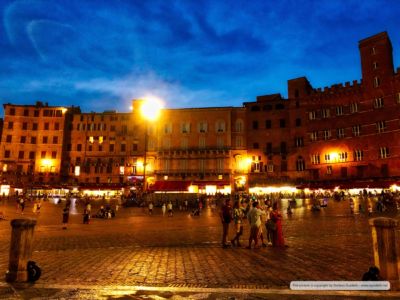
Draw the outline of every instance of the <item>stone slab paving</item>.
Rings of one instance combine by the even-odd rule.
[[[209,294],[213,297],[224,297],[217,288],[242,290],[246,288],[254,291],[275,290],[287,291],[291,280],[358,280],[373,262],[370,230],[367,217],[361,214],[351,215],[347,203],[330,202],[328,207],[319,213],[309,211],[307,200],[298,205],[291,217],[284,220],[284,232],[288,248],[279,250],[271,247],[258,249],[232,248],[224,249],[220,248],[221,229],[217,213],[207,209],[201,217],[190,217],[187,212],[177,212],[173,218],[163,217],[157,208],[153,216],[148,216],[142,209],[134,208],[121,209],[115,219],[105,220],[95,219],[88,225],[82,224],[81,208],[76,207],[76,214],[72,214],[68,230],[61,230],[61,207],[50,203],[44,203],[40,216],[34,215],[28,205],[24,215],[17,213],[11,203],[0,206],[8,218],[35,217],[38,221],[35,235],[33,259],[42,269],[42,276],[34,287],[16,289],[16,297],[42,290],[61,295],[53,297],[69,299],[64,294],[72,293],[70,297],[85,298],[90,291],[87,286],[93,287],[100,295],[107,294],[101,287],[128,288],[122,294],[136,297],[139,289],[128,290],[138,286],[163,288],[205,288],[207,292],[197,291],[193,295]],[[0,221],[0,270],[7,271],[10,234],[9,221]],[[344,295],[322,295],[328,297],[354,297],[355,293]],[[254,299],[243,295],[234,294],[236,299]],[[248,228],[245,228],[243,243],[248,236]],[[273,297],[273,294],[264,293],[264,297]],[[9,288],[3,281],[2,290]],[[150,294],[162,297],[155,292],[151,290]],[[71,286],[81,287],[75,291]],[[300,300],[304,295],[296,294]],[[387,297],[393,296],[384,292]],[[179,290],[173,295],[179,295]]]

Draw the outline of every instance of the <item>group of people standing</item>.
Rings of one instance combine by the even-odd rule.
[[[255,201],[248,203],[246,207],[240,200],[235,201],[234,206],[231,206],[231,200],[227,198],[221,209],[220,214],[223,229],[222,240],[222,247],[226,248],[230,246],[241,246],[240,238],[243,234],[243,229],[247,219],[250,229],[247,249],[251,249],[254,241],[254,248],[260,247],[258,242],[261,242],[261,246],[267,247],[267,243],[272,245],[274,247],[286,247],[282,230],[282,216],[278,208],[278,203],[274,202],[272,206],[266,205],[264,209],[260,206],[259,202]],[[229,227],[232,222],[234,226],[235,235],[229,245],[228,241]],[[265,225],[265,237],[263,228]]]

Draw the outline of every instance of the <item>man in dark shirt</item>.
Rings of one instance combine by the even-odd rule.
[[[232,210],[230,197],[225,200],[225,204],[222,207],[220,212],[220,216],[223,228],[222,243],[222,247],[224,248],[228,247],[227,240],[229,228],[229,224],[231,223],[232,219]]]

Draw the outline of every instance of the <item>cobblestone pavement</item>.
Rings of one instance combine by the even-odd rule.
[[[48,298],[86,298],[90,290],[86,286],[126,288],[121,294],[137,297],[138,290],[134,286],[195,289],[208,287],[208,294],[218,297],[218,288],[243,290],[247,289],[254,290],[254,295],[263,290],[287,290],[291,280],[358,280],[373,262],[370,230],[367,217],[362,214],[351,215],[347,202],[332,202],[320,212],[310,212],[308,201],[299,201],[290,219],[285,214],[284,233],[288,248],[279,250],[271,247],[250,250],[236,247],[225,249],[220,248],[221,228],[217,212],[206,209],[200,217],[192,217],[186,212],[178,212],[172,217],[162,216],[159,207],[151,217],[140,208],[124,208],[119,210],[115,219],[92,219],[90,225],[82,224],[82,207],[74,208],[67,231],[60,228],[62,207],[48,202],[44,203],[40,216],[34,215],[28,205],[24,214],[17,213],[12,204],[0,204],[0,210],[4,210],[8,219],[24,217],[35,217],[38,221],[35,233],[33,260],[42,268],[42,276],[35,287],[18,289],[19,293],[26,291],[32,293],[41,285],[41,292],[47,290],[51,293],[61,293]],[[0,221],[0,270],[7,271],[10,236],[11,229],[8,221]],[[344,295],[333,294],[314,299],[335,299]],[[151,298],[154,292],[140,291],[146,293],[140,296]],[[244,299],[252,293],[245,295],[235,294],[234,298]],[[185,291],[175,291],[174,295],[185,297]],[[204,292],[199,291],[192,294],[202,299]],[[168,289],[163,296],[158,293],[158,297],[170,298]],[[248,228],[245,229],[243,245],[248,236]],[[264,293],[264,298],[273,297],[272,293]],[[3,282],[2,290],[11,289]],[[72,293],[70,297],[62,296],[62,293]],[[298,299],[303,299],[301,294],[296,294]],[[285,295],[281,294],[279,299],[284,299]],[[72,286],[82,286],[73,290]],[[387,298],[392,295],[386,292]]]

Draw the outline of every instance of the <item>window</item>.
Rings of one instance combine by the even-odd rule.
[[[252,124],[252,128],[256,130],[258,129],[258,121],[253,121]]]
[[[330,175],[331,175],[333,170],[332,167],[333,166],[327,166],[327,174]]]
[[[272,173],[274,170],[274,165],[272,163],[268,163],[267,166],[267,171],[268,173]]]
[[[378,77],[374,77],[374,82],[373,83],[375,88],[380,86],[380,79]]]
[[[44,130],[49,130],[49,123],[44,123]]]
[[[378,133],[381,133],[385,131],[386,127],[386,122],[384,121],[380,121],[376,123],[376,126]]]
[[[251,111],[260,111],[260,107],[258,106],[252,106],[251,109]]]
[[[309,120],[315,120],[316,118],[316,112],[315,111],[311,111],[310,113],[309,111]]]
[[[27,130],[28,126],[27,122],[23,122],[22,125],[22,130]]]
[[[125,152],[126,150],[126,144],[121,144],[121,152]]]
[[[52,159],[56,159],[57,157],[57,152],[56,151],[52,151]]]
[[[377,48],[373,47],[371,49],[371,54],[375,55],[376,53],[376,49]]]
[[[339,116],[343,115],[343,106],[337,106],[336,109],[336,115]]]
[[[329,118],[330,116],[330,110],[325,108],[321,110],[322,119],[323,118]]]
[[[237,136],[235,139],[236,143],[235,141],[235,144],[237,148],[243,147],[243,140],[242,136]]]
[[[46,151],[42,151],[41,154],[41,158],[44,159],[46,158]]]
[[[259,149],[259,143],[253,143],[253,149]]]
[[[397,104],[400,104],[400,92],[397,92],[396,95],[396,100]]]
[[[37,138],[35,137],[31,137],[31,144],[36,144],[37,142]]]
[[[28,109],[24,109],[23,115],[25,116],[29,116],[29,110]]]
[[[343,128],[338,128],[337,131],[337,138],[338,138],[340,139],[345,137],[345,129]]]
[[[299,156],[296,161],[296,170],[299,171],[304,171],[305,169],[305,164],[304,159],[300,156]]]
[[[353,136],[360,136],[360,125],[357,125],[355,126],[352,127]]]
[[[5,150],[4,154],[4,158],[10,158],[10,150]]]
[[[110,144],[109,147],[109,152],[114,152],[115,148],[115,144]]]
[[[185,122],[181,124],[181,133],[190,133],[190,123],[186,122]]]
[[[103,146],[101,145],[98,146],[98,150],[99,152],[103,151]]]
[[[310,137],[311,141],[317,141],[318,139],[318,133],[319,132],[315,131],[310,133]]]
[[[54,130],[59,130],[60,129],[60,125],[58,122],[54,124]]]
[[[6,141],[7,143],[11,143],[12,141],[12,135],[7,135],[6,137]]]
[[[268,105],[264,105],[263,108],[264,111],[271,111],[273,109],[272,105],[266,104]]]
[[[303,147],[304,145],[304,141],[303,137],[299,137],[295,138],[295,146],[298,147]]]
[[[358,103],[354,102],[352,103],[350,103],[350,113],[354,113],[358,112]]]
[[[34,151],[30,151],[29,154],[29,159],[35,159],[35,152]]]
[[[311,163],[314,164],[320,164],[320,155],[318,154],[314,154],[312,155],[311,156]]]
[[[47,136],[43,136],[42,138],[42,142],[43,144],[47,144],[48,142],[48,137]]]
[[[224,146],[224,138],[222,136],[218,136],[217,139],[217,147],[219,148],[223,148]]]
[[[18,159],[24,159],[24,151],[19,151],[18,155]]]
[[[282,154],[286,154],[287,152],[287,147],[286,142],[281,142],[280,145],[280,153]]]
[[[202,137],[199,137],[199,148],[205,148],[206,144],[206,140],[204,136],[200,136]]]
[[[10,108],[10,110],[9,114],[11,115],[15,115],[15,108]]]
[[[163,148],[166,149],[170,149],[171,147],[171,139],[168,137],[167,137],[163,139]]]
[[[286,126],[286,120],[284,119],[280,119],[280,128],[285,128]]]
[[[272,142],[271,144],[270,142],[266,144],[266,153],[267,155],[271,155],[272,153]]]
[[[115,125],[111,125],[110,127],[110,131],[114,132],[116,130],[115,127],[116,129]]]
[[[77,151],[82,151],[82,144],[77,144]]]
[[[58,144],[58,136],[53,136],[53,144]]]
[[[26,143],[26,136],[21,136],[20,139],[20,143]]]
[[[285,107],[283,104],[279,103],[280,104],[276,104],[275,107],[276,110],[283,110]]]
[[[237,133],[239,133],[243,132],[243,121],[241,120],[236,120],[235,125],[235,129]]]
[[[296,118],[295,125],[297,127],[301,127],[301,118]]]
[[[61,117],[62,115],[62,111],[60,110],[56,110],[56,117]]]
[[[8,122],[8,129],[13,129],[13,122]]]
[[[380,147],[380,158],[387,158],[389,155],[389,149],[386,147]]]
[[[138,151],[138,144],[137,143],[133,143],[132,146],[132,151]]]
[[[325,162],[329,163],[331,159],[331,158],[330,154],[325,154]]]
[[[374,108],[381,108],[385,105],[384,104],[383,98],[375,98],[374,101]]]
[[[217,127],[216,125],[217,132],[225,132],[225,122],[221,120],[217,122]]]
[[[37,131],[38,129],[38,124],[37,123],[33,123],[32,125],[32,129],[33,131]]]
[[[378,68],[378,64],[375,60],[375,63],[374,61],[372,65],[374,70],[376,70]]]
[[[358,149],[354,150],[354,160],[357,161],[362,161],[363,159],[363,151]]]
[[[39,117],[39,110],[34,110],[34,117]]]
[[[340,152],[342,153],[338,153],[338,158],[339,162],[346,162],[348,157],[347,152]]]
[[[206,133],[207,131],[207,122],[200,122],[198,126],[200,134],[201,133]],[[237,121],[236,124],[236,129],[237,131],[239,127],[239,133],[242,129],[242,123]]]
[[[272,121],[270,120],[266,120],[265,123],[265,128],[268,129],[272,128]]]
[[[89,143],[93,144],[94,142],[94,136],[92,136],[88,137],[88,139]]]
[[[331,130],[324,130],[323,132],[324,140],[327,140],[331,138]]]

